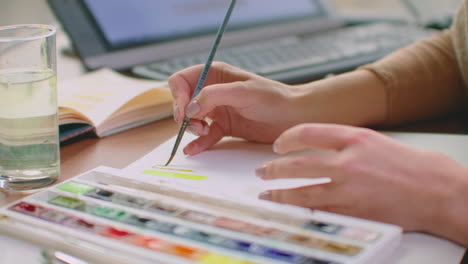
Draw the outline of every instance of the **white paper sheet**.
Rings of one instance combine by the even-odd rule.
[[[208,190],[215,193],[222,193],[229,196],[258,199],[257,198],[260,193],[267,190],[293,188],[306,185],[324,184],[330,182],[330,178],[310,179],[285,179],[269,181],[262,180],[255,175],[255,169],[260,166],[265,162],[280,157],[272,152],[271,145],[251,143],[236,139],[226,139],[219,143],[213,148],[195,156],[185,156],[181,149],[195,137],[187,133],[183,139],[177,154],[168,168],[171,169],[184,169],[193,170],[193,172],[187,172],[171,170],[165,170],[164,167],[152,168],[154,166],[166,164],[174,145],[175,137],[164,143],[154,150],[142,158],[133,163],[123,170],[123,174],[134,179],[145,182],[183,185],[192,187],[201,190]],[[148,175],[141,173],[147,169],[206,176],[206,180],[191,180],[167,177]]]

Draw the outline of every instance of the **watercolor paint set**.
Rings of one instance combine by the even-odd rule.
[[[398,246],[401,238],[401,228],[391,225],[291,206],[275,204],[270,202],[226,199],[220,194],[205,193],[167,185],[153,185],[131,180],[127,177],[122,177],[115,171],[101,167],[51,187],[1,208],[0,233],[31,242],[48,249],[58,250],[93,263],[194,263],[215,264],[282,263],[315,264],[380,263]]]

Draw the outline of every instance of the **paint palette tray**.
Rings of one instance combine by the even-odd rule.
[[[61,251],[93,263],[189,263],[222,264],[275,263],[320,264],[377,263],[389,256],[398,245],[401,237],[401,229],[395,226],[286,205],[282,205],[261,201],[247,201],[227,199],[221,195],[204,193],[172,186],[154,185],[131,180],[127,177],[121,177],[111,170],[100,167],[1,208],[0,232],[48,248]]]

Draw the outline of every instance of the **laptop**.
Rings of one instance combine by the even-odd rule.
[[[382,57],[398,48],[411,43],[429,34],[426,30],[405,25],[373,25],[342,31],[345,24],[327,0],[296,0],[292,2],[281,0],[238,0],[237,4],[215,60],[220,60],[276,80],[293,83],[319,78],[331,73],[341,72]],[[165,79],[173,73],[190,65],[204,63],[215,34],[229,4],[230,0],[177,0],[165,1],[143,0],[47,0],[72,41],[75,49],[87,69],[92,70],[104,67],[120,70],[130,70],[139,75],[154,79]]]

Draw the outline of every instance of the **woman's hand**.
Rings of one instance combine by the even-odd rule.
[[[177,122],[181,122],[186,115],[192,119],[188,127],[189,131],[201,137],[190,143],[184,150],[185,154],[194,155],[207,149],[216,143],[224,136],[231,136],[243,138],[247,140],[266,143],[271,143],[286,129],[301,122],[298,118],[299,107],[295,103],[294,96],[295,87],[264,78],[221,62],[214,62],[206,79],[205,86],[194,100],[190,99],[198,81],[199,76],[203,66],[199,65],[191,67],[174,74],[169,80],[169,85],[174,98],[174,117]],[[212,120],[211,125],[204,121],[205,116]]]
[[[283,133],[274,143],[274,150],[281,154],[299,152],[295,155],[289,155],[270,162],[257,169],[257,175],[266,180],[282,178],[309,178],[330,177],[332,182],[328,184],[304,187],[295,189],[270,191],[262,194],[261,198],[281,203],[285,203],[396,224],[401,226],[407,231],[422,231],[445,237],[468,246],[468,232],[466,226],[468,222],[468,208],[465,204],[468,200],[468,169],[441,154],[419,150],[403,145],[384,135],[368,129],[338,125],[316,124],[304,124],[292,128]],[[302,152],[311,149],[330,150],[327,152]]]

